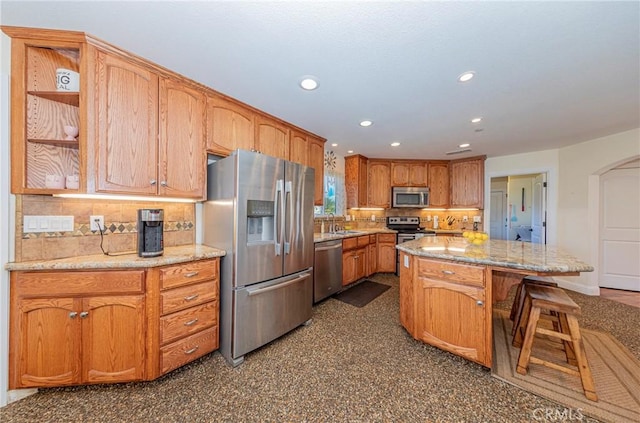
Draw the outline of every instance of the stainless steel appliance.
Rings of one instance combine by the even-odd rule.
[[[429,206],[429,187],[396,187],[392,187],[392,208],[424,208]]]
[[[314,172],[312,168],[254,152],[237,150],[230,156],[208,165],[207,201],[203,206],[204,244],[227,250],[221,261],[220,310],[220,352],[231,365],[236,366],[243,362],[245,354],[283,335],[311,318],[313,298],[312,276],[314,255],[313,221]]]
[[[435,231],[426,229],[424,227],[420,227],[420,218],[416,216],[389,216],[387,219],[387,228],[393,230],[397,231],[396,239],[396,243],[399,244],[426,236],[436,236]],[[400,256],[398,250],[396,250],[396,275],[399,271],[399,258]]]
[[[342,287],[342,241],[340,239],[321,242],[315,244],[314,273],[314,303],[318,302],[339,291]]]
[[[164,213],[163,209],[139,209],[137,222],[138,240],[137,238],[138,254],[141,257],[155,257],[163,254],[163,229]]]

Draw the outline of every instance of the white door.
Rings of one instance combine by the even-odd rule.
[[[531,227],[532,231],[531,236],[531,242],[534,243],[546,244],[546,174],[544,173],[535,176],[533,181],[532,198],[532,223]]]
[[[506,239],[507,220],[505,215],[506,201],[506,193],[501,190],[497,191],[491,191],[490,198],[490,237],[493,239]]]
[[[640,167],[614,169],[601,176],[600,181],[600,249],[601,253],[599,271],[599,286],[604,287],[636,291],[640,291]]]

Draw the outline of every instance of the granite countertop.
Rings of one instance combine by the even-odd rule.
[[[396,246],[397,249],[416,256],[478,264],[541,272],[592,272],[594,268],[554,246],[516,241],[494,240],[488,240],[479,245],[471,244],[464,238],[458,237],[424,237],[419,239],[403,243]]]
[[[341,239],[366,235],[380,233],[392,233],[394,234],[398,232],[385,228],[364,228],[362,229],[353,229],[345,231],[340,231],[337,233],[314,233],[314,243],[332,240]]]
[[[135,253],[111,256],[103,255],[92,255],[42,261],[12,262],[6,264],[5,269],[11,271],[48,270],[72,270],[95,269],[128,268],[147,268],[187,262],[197,260],[224,256],[227,253],[223,250],[202,245],[184,245],[186,246],[166,247],[162,256],[147,258],[140,257]]]

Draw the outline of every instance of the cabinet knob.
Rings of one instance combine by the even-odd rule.
[[[161,181],[160,185],[163,187],[166,187],[168,185],[166,181]]]
[[[194,319],[184,323],[184,326],[191,326],[198,322],[199,319],[197,318]]]
[[[150,181],[151,186],[152,185],[156,185],[157,184],[157,180],[154,179]]]
[[[476,304],[479,306],[483,306],[484,304],[485,303],[481,300],[478,300],[477,302],[476,300]]]
[[[454,275],[455,273],[454,271],[448,270],[442,270],[442,273],[448,275]]]
[[[84,311],[80,313],[80,317],[82,318],[86,318],[88,316],[89,312],[88,311]]]
[[[198,271],[195,271],[187,273],[184,275],[186,278],[190,278],[198,275],[199,273]]]
[[[199,296],[199,294],[195,294],[193,295],[192,295],[185,297],[184,298],[185,301],[191,301],[197,299]]]
[[[69,315],[69,317],[73,319],[73,318],[77,317],[77,314],[79,313],[75,312],[70,312]]]
[[[185,355],[188,355],[193,353],[199,349],[199,346],[195,346],[195,347],[185,351],[184,352]]]

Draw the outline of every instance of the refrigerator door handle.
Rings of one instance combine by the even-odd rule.
[[[280,179],[276,181],[275,200],[274,198],[275,206],[274,226],[275,242],[275,255],[277,256],[281,255],[282,245],[282,236],[281,229],[282,231],[283,197],[283,187],[284,181]]]
[[[292,191],[292,182],[288,180],[285,184],[285,188],[284,207],[285,212],[284,223],[284,229],[285,233],[284,238],[284,254],[290,254],[291,246],[291,235],[293,231],[293,214],[294,212],[293,207],[293,203],[291,199]]]
[[[252,296],[261,294],[278,289],[281,289],[287,286],[294,284],[303,279],[310,277],[312,273],[306,272],[301,274],[296,275],[289,279],[281,282],[277,284],[271,285],[263,288],[251,289],[247,289],[248,296]]]

